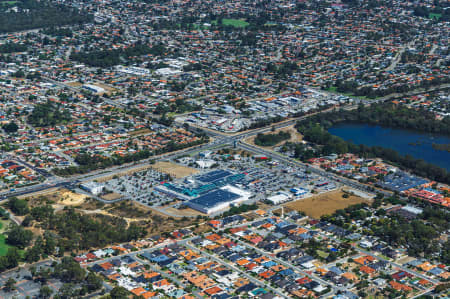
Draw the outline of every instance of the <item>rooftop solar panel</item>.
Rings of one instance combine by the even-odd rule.
[[[213,207],[220,203],[232,201],[240,197],[240,195],[235,194],[225,190],[219,189],[213,191],[191,200],[190,202],[199,205],[209,208]]]
[[[224,170],[215,170],[204,174],[197,177],[197,180],[204,183],[212,183],[215,181],[220,180],[232,174],[231,172]]]

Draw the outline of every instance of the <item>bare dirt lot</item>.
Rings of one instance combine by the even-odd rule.
[[[60,197],[59,201],[57,201],[58,204],[69,205],[78,205],[83,204],[88,196],[87,195],[75,193],[65,189],[59,191],[60,193]]]
[[[106,94],[110,94],[117,91],[117,89],[106,84],[98,82],[95,82],[94,85],[98,86],[104,89]]]
[[[111,193],[105,194],[101,196],[102,199],[110,201],[118,199],[122,197],[124,195],[122,195],[118,193],[113,192]]]
[[[134,131],[130,132],[129,135],[134,136],[142,135],[146,134],[151,133],[151,132],[152,131],[147,128],[143,128],[145,129],[141,129]]]
[[[198,173],[199,172],[197,169],[183,166],[179,165],[169,162],[158,162],[151,166],[151,167],[156,170],[161,172],[164,173],[171,175],[172,177],[181,178]]]
[[[278,129],[277,129],[273,132],[269,132],[264,134],[276,134],[280,132],[281,131],[285,132],[289,132],[291,134],[291,138],[288,140],[282,141],[277,144],[273,146],[265,147],[263,148],[273,148],[282,144],[286,142],[298,142],[302,141],[302,135],[295,129],[294,125],[293,125],[286,127]],[[253,136],[243,141],[250,144],[256,146],[254,143],[254,138],[255,140],[256,136]]]
[[[59,206],[74,206],[83,204],[88,197],[87,195],[75,193],[67,189],[55,189],[45,194],[40,194],[26,197],[28,204],[32,207],[49,203],[53,205],[54,207]]]
[[[324,215],[329,215],[333,213],[337,210],[345,208],[352,205],[365,202],[370,204],[370,201],[354,195],[350,195],[347,199],[342,197],[345,193],[341,190],[336,190],[307,198],[299,200],[285,204],[285,207],[295,210],[304,212],[307,215],[314,218],[319,218]]]
[[[177,209],[169,207],[169,208],[166,209],[166,211],[171,213],[175,215],[179,215],[179,217],[188,216],[198,216],[198,215],[202,216],[206,216],[206,215],[195,210],[189,208],[181,209]]]
[[[72,87],[81,87],[83,84],[77,81],[73,81],[75,82],[69,82],[65,84],[68,85]]]
[[[96,179],[97,182],[105,182],[110,180],[115,177],[120,177],[126,175],[131,175],[134,173],[138,172],[143,171],[152,167],[152,165],[148,164],[144,164],[144,165],[127,170],[125,170],[122,172],[116,173],[113,175],[106,175],[102,177]]]

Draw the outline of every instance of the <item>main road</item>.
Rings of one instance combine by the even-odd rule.
[[[77,175],[64,178],[58,177],[54,177],[51,182],[47,182],[21,188],[17,190],[11,190],[0,193],[0,201],[13,196],[21,196],[44,191],[48,189],[59,188],[67,188],[71,189],[81,182],[110,176],[135,169],[139,169],[147,165],[151,165],[151,161],[156,159],[163,160],[168,160],[183,155],[191,155],[197,152],[215,149],[227,146],[236,146],[242,149],[272,158],[294,166],[306,168],[310,171],[333,181],[340,182],[353,188],[367,192],[373,192],[368,186],[360,183],[307,165],[297,160],[282,155],[278,153],[245,143],[243,140],[259,133],[269,132],[274,126],[275,129],[284,128],[293,125],[298,121],[309,117],[309,115],[295,118],[265,127],[246,131],[232,135],[206,129],[202,131],[209,136],[213,137],[213,141],[203,145],[199,145],[174,152],[167,153],[151,157],[147,159],[118,166],[114,166],[107,169],[102,169],[90,172],[91,173]],[[379,191],[387,195],[391,194],[385,191]]]
[[[274,129],[284,128],[292,125],[299,121],[307,118],[311,115],[306,115],[299,117],[290,119],[264,127],[233,134],[229,134],[208,129],[196,127],[196,130],[200,130],[209,136],[214,138],[211,142],[177,151],[154,156],[147,159],[118,166],[114,166],[107,169],[102,169],[90,172],[86,174],[81,174],[63,178],[62,177],[52,176],[46,182],[14,190],[14,189],[0,193],[0,201],[4,200],[9,197],[26,195],[44,191],[53,188],[67,188],[71,189],[83,181],[92,180],[138,169],[151,164],[151,160],[169,160],[182,155],[191,155],[197,152],[216,149],[227,146],[236,146],[242,149],[259,154],[265,155],[273,159],[281,161],[290,165],[306,168],[310,171],[334,181],[340,182],[353,188],[367,192],[374,192],[368,186],[307,165],[295,159],[287,157],[275,152],[266,150],[246,143],[242,140],[261,133],[266,133]],[[352,104],[341,107],[341,109],[354,109],[357,105]],[[386,195],[390,195],[391,193],[384,191],[378,191]]]
[[[305,167],[312,172],[318,174],[331,180],[340,182],[356,189],[368,192],[374,192],[368,186],[360,183],[307,165],[295,159],[245,143],[243,140],[251,136],[261,133],[269,132],[273,127],[276,129],[287,127],[310,116],[309,114],[301,117],[294,118],[264,127],[233,134],[228,134],[216,131],[206,128],[195,127],[214,139],[212,142],[178,151],[151,157],[147,159],[122,165],[94,171],[86,174],[82,174],[64,178],[55,176],[45,171],[40,170],[38,171],[48,178],[46,182],[21,188],[17,190],[12,189],[4,192],[0,192],[0,201],[12,196],[21,196],[38,192],[42,192],[49,189],[62,187],[67,188],[71,188],[83,181],[97,179],[140,168],[151,163],[150,160],[161,159],[171,159],[180,155],[190,155],[196,152],[215,149],[222,147],[235,145],[243,149],[260,154],[265,155],[271,158],[282,161],[289,164],[301,167]],[[68,85],[54,80],[50,78],[45,78],[47,81],[62,87],[78,92],[79,88]],[[341,107],[341,109],[354,109],[361,101],[358,99],[353,99],[355,103]],[[369,102],[374,103],[384,101],[394,98],[399,95],[394,94]],[[449,88],[450,84],[446,84],[432,88],[437,89]],[[109,100],[107,102],[116,106],[122,105]],[[382,191],[377,191],[386,195],[390,195],[390,192]],[[416,91],[412,91],[411,94]]]

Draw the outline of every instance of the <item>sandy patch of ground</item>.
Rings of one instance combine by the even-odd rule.
[[[148,219],[148,217],[154,212],[150,208],[144,205],[138,203],[134,201],[129,200],[127,201],[123,201],[114,203],[110,205],[104,206],[106,207],[102,209],[115,216],[138,220],[144,219]]]
[[[170,207],[171,208],[166,208],[165,211],[180,216],[178,217],[189,216],[198,216],[198,215],[202,216],[206,216],[205,214],[201,213],[198,211],[188,208],[181,209],[177,209]]]
[[[129,133],[130,136],[134,136],[147,134],[153,131],[149,130],[151,129],[145,128],[143,129],[141,129],[130,132]]]
[[[214,229],[211,226],[205,223],[202,224],[197,226],[191,227],[190,228],[195,234],[199,235],[205,233],[210,232]]]
[[[110,180],[114,177],[120,177],[126,175],[131,175],[134,173],[143,171],[147,169],[152,168],[153,165],[148,164],[144,164],[144,165],[127,170],[125,170],[122,172],[116,173],[113,175],[106,175],[102,177],[98,178],[96,178],[96,181],[100,183],[103,182],[109,181]]]
[[[128,224],[134,223],[145,228],[149,234],[156,234],[164,232],[170,232],[179,229],[198,225],[202,221],[189,217],[184,219],[182,214],[178,217],[169,217],[152,208],[146,206],[133,201],[122,201],[114,204],[106,205],[103,208],[91,211],[81,211],[92,216],[99,215],[121,217],[125,219]],[[203,227],[202,230],[207,230],[209,227]]]
[[[58,204],[69,205],[78,205],[83,204],[88,196],[87,195],[75,193],[71,191],[64,189],[60,191],[60,198],[57,202]]]
[[[95,85],[102,88],[107,92],[104,93],[110,94],[117,91],[117,89],[108,85],[107,85],[103,83],[95,82],[94,85]]]
[[[199,172],[198,170],[193,168],[187,167],[169,162],[167,162],[161,161],[163,162],[158,162],[150,166],[152,168],[160,172],[168,174],[176,178],[181,178],[195,174]]]
[[[294,125],[293,125],[286,127],[277,129],[273,132],[271,131],[263,134],[276,134],[280,132],[281,131],[285,132],[289,132],[291,134],[291,138],[287,140],[283,141],[280,142],[273,146],[262,147],[265,148],[273,148],[278,146],[286,142],[292,142],[294,143],[302,141],[302,135],[295,129]],[[256,135],[243,140],[245,142],[252,145],[257,146],[254,142]]]
[[[83,84],[77,81],[73,81],[75,82],[69,82],[65,84],[72,87],[81,87]]]
[[[343,209],[349,206],[360,203],[370,203],[370,201],[364,199],[358,196],[351,195],[347,198],[342,197],[344,193],[342,190],[336,190],[332,191],[307,198],[287,203],[284,206],[295,210],[304,212],[307,215],[314,218],[319,218],[324,215],[328,215],[333,214],[336,210]]]
[[[110,193],[100,196],[102,199],[110,201],[118,199],[124,196],[118,193],[113,192],[111,193]]]
[[[32,195],[28,194],[22,197],[27,200],[30,207],[33,207],[41,205],[50,204],[54,206],[72,206],[79,205],[83,204],[88,196],[87,195],[75,193],[67,189],[62,188],[62,189],[53,188],[45,191],[48,191],[44,193],[42,192],[33,193]]]
[[[402,258],[401,258],[396,261],[398,264],[403,265],[416,259],[417,258],[407,256]]]

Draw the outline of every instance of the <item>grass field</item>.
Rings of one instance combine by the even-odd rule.
[[[326,90],[330,92],[337,93],[337,87],[335,86],[331,86],[327,89]]]
[[[13,5],[17,3],[19,1],[2,1],[1,0],[0,5]]]
[[[243,19],[222,19],[222,25],[227,26],[232,26],[236,28],[244,28],[248,26],[250,24]],[[217,20],[210,22],[213,24],[217,24]]]
[[[435,19],[439,20],[442,16],[442,14],[438,13],[430,13],[428,17],[431,19]]]
[[[349,97],[358,98],[364,100],[365,100],[372,99],[365,96],[358,96],[354,95],[351,93],[346,93],[338,92],[336,86],[332,86],[324,90],[326,90],[326,91],[340,95],[348,96]],[[378,97],[373,98],[376,99],[380,97]]]
[[[369,203],[369,201],[357,196],[351,195],[347,198],[343,198],[342,195],[345,193],[340,190],[336,190],[307,198],[285,204],[285,206],[291,209],[304,212],[305,214],[309,216],[317,219],[324,215],[329,215],[333,213],[337,210],[345,208],[352,205],[364,202]]]
[[[6,236],[2,234],[0,234],[0,256],[2,256],[6,255],[6,254],[8,250],[11,246],[10,246],[5,243]]]
[[[242,19],[223,19],[222,22],[223,25],[228,26],[232,26],[238,28],[243,28],[248,26],[249,24],[249,23]]]

